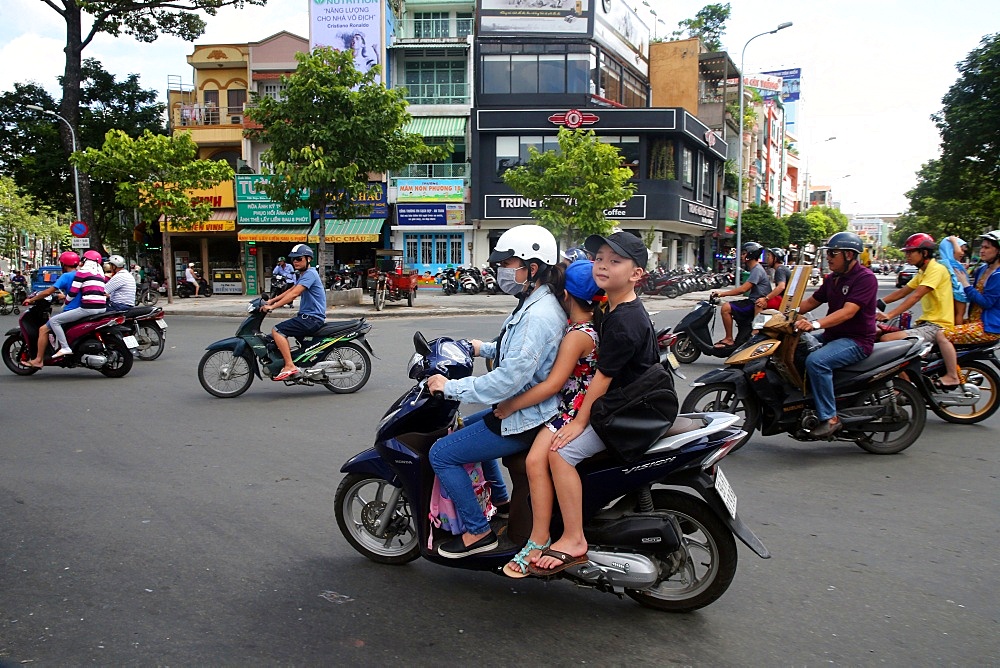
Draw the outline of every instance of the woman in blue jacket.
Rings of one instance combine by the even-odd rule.
[[[439,556],[449,558],[460,558],[494,549],[498,546],[498,537],[492,530],[477,500],[464,464],[482,462],[485,476],[491,483],[493,503],[501,506],[510,500],[500,469],[499,458],[529,449],[539,429],[559,412],[558,394],[499,419],[493,414],[493,407],[543,381],[550,375],[567,322],[567,316],[555,295],[563,293],[564,276],[560,268],[556,240],[549,231],[537,225],[521,225],[502,234],[489,260],[500,265],[497,274],[499,287],[508,294],[519,296],[519,305],[505,321],[498,343],[472,340],[476,356],[496,359],[494,370],[482,376],[451,380],[435,374],[428,379],[427,387],[430,392],[442,392],[447,399],[490,405],[488,409],[468,417],[463,428],[438,440],[429,451],[429,461],[466,529],[464,534],[442,544],[438,549]]]
[[[957,277],[971,306],[968,318],[964,324],[944,328],[937,333],[937,341],[948,372],[938,380],[939,388],[946,390],[957,389],[961,382],[958,373],[958,363],[954,344],[987,343],[1000,340],[1000,272],[995,271],[1000,267],[1000,229],[981,235],[980,257],[983,262],[973,275],[971,285],[965,273],[958,273]]]

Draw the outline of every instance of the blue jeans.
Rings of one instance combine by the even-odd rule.
[[[805,365],[818,417],[825,421],[836,416],[836,405],[832,371],[836,369],[851,365],[866,357],[858,343],[852,339],[842,338],[826,342],[822,347],[808,355]]]
[[[472,534],[486,533],[490,527],[477,500],[464,464],[481,462],[485,477],[490,482],[493,504],[505,503],[510,498],[501,472],[499,458],[526,450],[530,447],[516,438],[497,435],[484,424],[483,419],[492,409],[487,409],[466,418],[464,427],[438,440],[430,449],[429,458],[433,468],[468,532]]]

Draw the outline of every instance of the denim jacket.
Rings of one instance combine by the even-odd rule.
[[[982,265],[973,273],[972,284],[964,289],[969,302],[979,305],[982,309],[981,319],[983,324],[984,331],[995,334],[1000,333],[1000,270],[994,271],[987,280],[982,293],[975,288],[979,278],[986,269],[988,265]]]
[[[494,342],[482,342],[479,353],[483,357],[497,357],[498,363],[494,370],[481,376],[446,381],[444,392],[446,398],[468,402],[492,405],[517,395],[546,379],[552,370],[566,326],[567,316],[548,286],[544,284],[531,292],[520,309],[510,315],[504,322],[504,332],[498,357]],[[501,421],[501,433],[505,436],[521,433],[544,423],[558,413],[559,398],[557,393],[541,402],[515,412]]]

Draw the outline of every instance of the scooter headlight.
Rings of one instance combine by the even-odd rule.
[[[408,372],[407,373],[409,378],[416,380],[422,379],[424,375],[425,357],[419,353],[414,353],[411,357],[407,365]]]

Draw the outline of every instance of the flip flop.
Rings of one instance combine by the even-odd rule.
[[[283,371],[273,377],[273,381],[284,381],[292,378],[298,375],[300,371],[297,367],[296,369]]]
[[[554,575],[572,566],[584,564],[589,562],[587,555],[577,556],[570,555],[566,553],[548,548],[543,551],[541,556],[546,556],[558,559],[562,563],[551,569],[543,569],[538,567],[533,563],[528,566],[529,573],[538,577],[544,577]]]
[[[724,341],[719,341],[714,344],[715,349],[716,348],[726,348],[735,345],[735,342],[730,342],[728,343]]]
[[[944,392],[950,392],[958,389],[961,387],[961,383],[952,385],[940,383],[940,379],[935,379],[932,384],[938,390]]]

